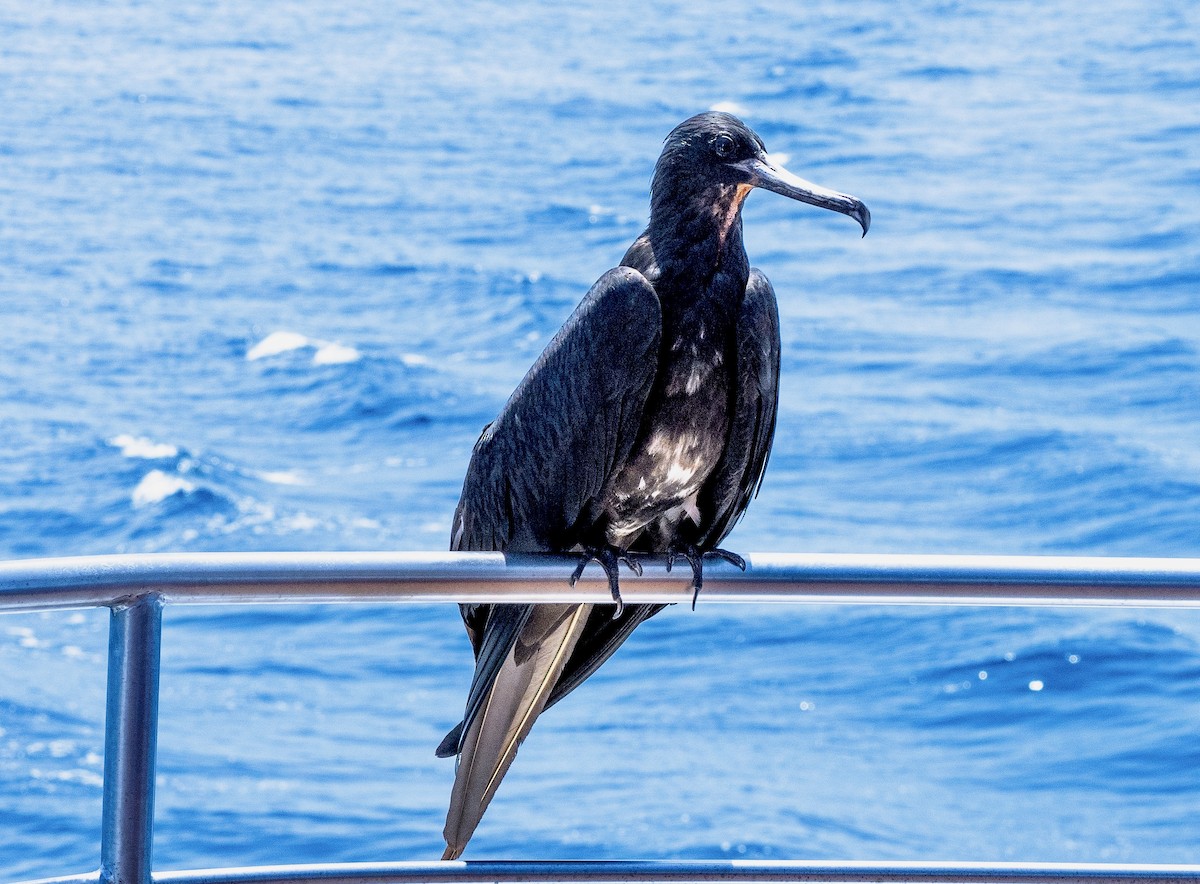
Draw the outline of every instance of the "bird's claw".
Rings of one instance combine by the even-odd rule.
[[[717,548],[705,554],[715,555],[736,567],[741,571],[746,572],[747,564],[743,557],[730,551],[721,548]]]
[[[590,562],[595,561],[603,568],[607,577],[610,591],[616,606],[613,619],[619,619],[624,609],[624,602],[620,595],[618,570],[620,563],[624,563],[636,576],[642,576],[643,568],[640,562],[630,556],[628,552],[614,547],[602,547],[596,548],[585,548],[575,569],[570,578],[570,585],[574,586]]]
[[[692,608],[694,612],[699,593],[703,585],[703,555],[710,555],[716,556],[745,571],[747,566],[744,558],[732,552],[719,548],[702,552],[695,546],[689,544],[680,548],[676,547],[669,550],[667,554],[666,568],[670,573],[677,558],[683,558],[687,560],[692,569],[693,575],[692,585],[694,589],[692,604]]]

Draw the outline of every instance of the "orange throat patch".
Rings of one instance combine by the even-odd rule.
[[[737,184],[733,197],[725,206],[718,203],[716,211],[718,227],[718,247],[722,251],[729,232],[737,218],[745,198],[753,188],[751,184]]]

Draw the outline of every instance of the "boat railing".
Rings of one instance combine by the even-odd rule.
[[[0,613],[106,607],[110,608],[101,838],[97,871],[45,880],[38,884],[409,884],[413,882],[664,882],[709,881],[909,882],[990,884],[1004,882],[1200,882],[1200,865],[837,861],[471,861],[285,865],[182,871],[154,871],[152,855],[162,612],[163,605],[485,602],[611,602],[601,570],[593,565],[573,588],[565,580],[576,560],[555,556],[484,553],[198,553],[113,555],[0,562]],[[703,603],[788,603],[1200,607],[1200,559],[976,556],[752,554],[745,573],[722,561],[706,565]],[[625,602],[691,602],[687,576],[668,573],[664,561],[646,560],[643,576],[622,580]]]

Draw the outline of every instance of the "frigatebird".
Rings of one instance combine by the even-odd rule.
[[[871,214],[859,199],[806,182],[771,161],[759,136],[727,112],[707,112],[684,121],[667,136],[652,179],[649,224],[616,266],[596,282],[476,442],[452,525],[451,550],[579,553],[572,584],[591,560],[603,566],[615,604],[465,604],[460,609],[477,661],[463,719],[437,747],[440,757],[459,756],[445,830],[445,860],[460,856],[535,719],[589,677],[660,604],[621,604],[618,571],[620,561],[639,574],[636,552],[688,560],[697,594],[703,582],[703,555],[716,554],[744,568],[743,560],[717,546],[743,513],[762,480],[775,429],[780,358],[778,309],[771,283],[749,265],[742,239],[741,205],[756,186],[854,218],[867,234]]]

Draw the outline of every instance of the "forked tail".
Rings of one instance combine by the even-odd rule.
[[[468,728],[462,742],[444,833],[447,847],[442,860],[456,859],[461,855],[482,817],[500,782],[513,762],[519,747],[544,707],[582,633],[592,605],[537,605],[521,635],[502,665],[480,712]]]

